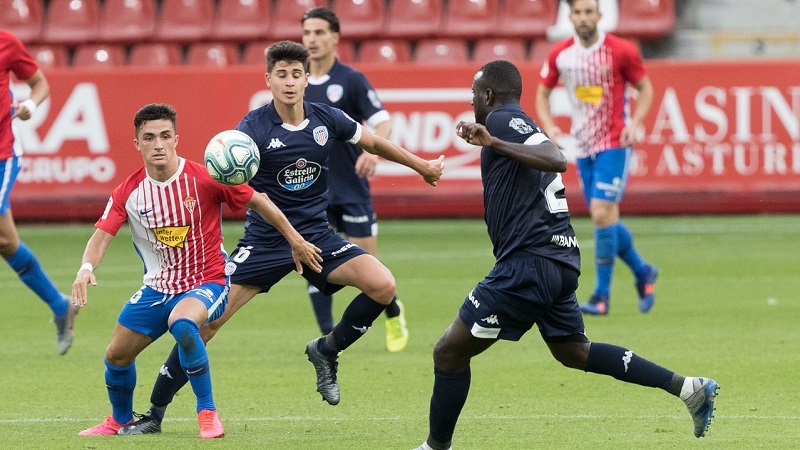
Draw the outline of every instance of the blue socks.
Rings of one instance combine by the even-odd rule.
[[[6,260],[7,262],[18,275],[22,281],[42,299],[50,308],[55,316],[62,316],[67,313],[68,307],[67,302],[63,299],[61,294],[44,272],[37,258],[27,247],[23,242],[20,242],[17,251]]]
[[[617,230],[618,250],[618,255],[634,273],[638,281],[648,275],[648,271],[646,265],[633,245],[633,238],[628,228],[619,220],[614,226]]]
[[[180,363],[185,372],[197,398],[197,412],[205,409],[216,410],[213,400],[210,371],[206,348],[200,336],[198,325],[194,321],[184,318],[179,318],[170,325],[169,332],[176,338]]]
[[[114,366],[104,359],[106,367],[105,378],[108,394],[112,407],[112,418],[119,423],[124,424],[130,422],[133,418],[133,394],[136,382],[136,374],[135,365],[131,364],[124,367]]]

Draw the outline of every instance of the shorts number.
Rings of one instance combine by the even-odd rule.
[[[545,190],[545,198],[549,212],[553,213],[568,212],[567,201],[565,195],[565,187],[560,173],[556,173],[553,181],[549,184]]]
[[[250,246],[242,247],[237,248],[237,253],[230,259],[236,263],[242,263],[250,256],[250,250],[254,247]]]

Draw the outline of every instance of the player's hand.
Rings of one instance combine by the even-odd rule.
[[[625,147],[630,146],[634,144],[636,139],[635,132],[635,128],[629,126],[625,126],[621,131],[620,136],[620,146]]]
[[[463,139],[468,143],[479,146],[484,146],[488,147],[492,145],[492,136],[484,126],[480,124],[461,121],[457,124],[456,129],[457,135]]]
[[[436,187],[438,181],[441,177],[444,167],[444,155],[440,155],[439,159],[428,161],[428,165],[427,169],[423,175],[424,180],[429,184]]]
[[[364,178],[370,178],[375,174],[378,161],[378,157],[368,152],[364,151],[357,159],[355,165],[355,171],[358,176]]]
[[[321,262],[323,261],[320,249],[308,241],[302,240],[291,244],[292,256],[296,265],[296,269],[299,274],[303,274],[303,265],[307,266],[319,274],[322,270]]]
[[[24,102],[16,102],[11,104],[11,108],[15,110],[14,114],[11,119],[18,118],[22,120],[26,120],[30,119],[32,115],[32,111],[30,111]]]
[[[79,271],[72,286],[72,304],[81,308],[85,306],[87,302],[87,284],[97,285],[97,281],[95,275],[90,271],[85,269]]]

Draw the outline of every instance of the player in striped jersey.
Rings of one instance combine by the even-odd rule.
[[[227,303],[228,281],[225,271],[226,258],[221,227],[221,205],[226,202],[234,211],[246,207],[256,212],[284,236],[289,243],[297,270],[301,273],[304,265],[314,270],[321,271],[319,249],[304,240],[265,193],[256,193],[249,185],[225,186],[214,181],[202,165],[179,157],[177,153],[176,112],[170,105],[150,104],[140,109],[134,117],[135,145],[145,164],[114,189],[104,212],[95,225],[97,229],[88,242],[72,290],[73,302],[80,307],[87,305],[87,284],[97,285],[94,270],[100,263],[111,241],[124,223],[128,224],[136,250],[144,264],[143,286],[129,298],[121,311],[105,354],[105,380],[113,412],[104,421],[79,433],[83,435],[114,435],[125,425],[133,422],[132,402],[136,379],[135,357],[152,342],[168,331],[176,338],[180,362],[197,398],[197,411],[201,438],[216,438],[225,435],[213,399],[208,356],[198,328],[221,315]]]
[[[476,123],[459,122],[457,135],[470,144],[481,145],[481,174],[484,190],[485,219],[496,262],[489,274],[467,295],[455,318],[434,347],[434,384],[430,404],[428,438],[417,450],[449,450],[457,421],[468,396],[471,382],[471,359],[488,349],[499,340],[517,341],[536,324],[540,334],[554,358],[566,367],[610,376],[625,382],[662,389],[682,399],[692,415],[695,437],[702,437],[711,421],[718,384],[709,378],[685,377],[655,364],[620,346],[589,341],[575,293],[580,271],[580,253],[572,226],[560,173],[567,169],[567,159],[521,108],[522,79],[517,67],[506,61],[493,61],[483,66],[475,75],[472,87]]]
[[[46,100],[50,92],[48,81],[33,59],[27,52],[22,42],[14,34],[0,29],[0,108],[6,110],[0,116],[0,253],[7,263],[18,275],[21,281],[46,303],[53,313],[57,332],[57,352],[62,355],[68,351],[73,341],[73,323],[77,308],[71,307],[67,296],[62,294],[55,286],[44,271],[38,259],[19,237],[12,213],[9,197],[21,168],[22,150],[13,133],[12,124],[15,119],[24,120],[30,119],[36,107]],[[24,80],[31,90],[29,98],[19,101],[14,100],[9,84],[11,72],[20,80]]]
[[[597,277],[595,289],[589,301],[580,306],[584,313],[595,315],[608,315],[610,290],[615,260],[618,255],[635,274],[640,311],[646,314],[652,307],[655,299],[654,284],[658,275],[657,267],[644,262],[634,246],[631,232],[620,219],[619,205],[627,182],[629,165],[636,131],[642,123],[653,99],[653,88],[644,70],[641,55],[633,44],[610,34],[598,31],[597,24],[601,16],[597,0],[566,0],[570,8],[570,18],[577,34],[555,45],[541,71],[541,78],[536,97],[536,110],[544,131],[557,143],[564,133],[555,125],[550,111],[549,98],[559,79],[563,82],[573,107],[572,131],[578,143],[578,167],[581,183],[595,229],[595,262]],[[635,109],[629,118],[626,88],[631,85],[638,93]]]

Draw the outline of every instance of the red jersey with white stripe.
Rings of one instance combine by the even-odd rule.
[[[114,189],[102,217],[94,224],[98,228],[115,236],[123,223],[128,222],[135,247],[144,263],[144,284],[162,293],[171,294],[181,293],[207,282],[225,283],[224,267],[226,262],[221,225],[221,204],[226,203],[235,211],[241,209],[252,198],[254,191],[249,185],[227,186],[214,181],[208,174],[204,166],[181,158],[178,172],[166,182],[159,182],[147,176],[144,168],[139,169]]]
[[[13,156],[14,137],[12,131],[12,121],[11,106],[13,99],[10,90],[10,81],[9,72],[13,72],[18,80],[26,80],[36,73],[39,67],[26,51],[21,41],[13,34],[4,30],[0,30],[0,160],[4,160]]]
[[[551,89],[556,86],[560,78],[566,88],[574,110],[572,126],[572,133],[579,143],[579,157],[587,157],[607,149],[620,147],[620,135],[629,114],[626,92],[627,84],[635,84],[645,76],[642,58],[637,47],[632,43],[613,35],[600,32],[598,41],[587,49],[581,45],[578,37],[572,37],[556,44],[549,54],[540,74],[542,84]]]

